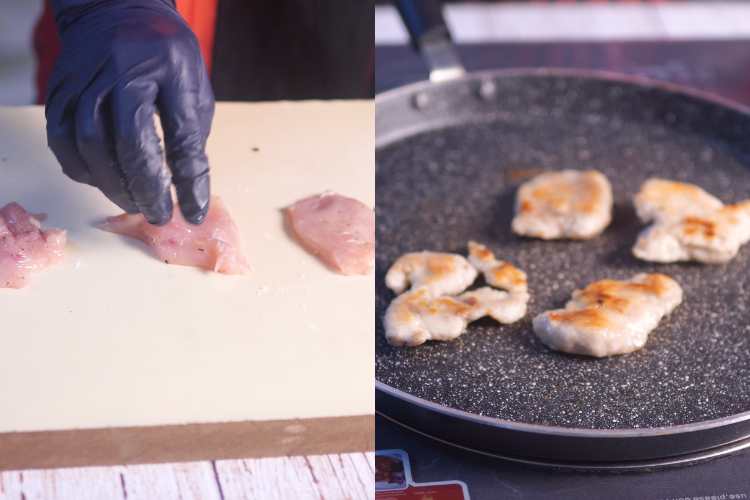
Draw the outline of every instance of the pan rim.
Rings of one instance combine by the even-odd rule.
[[[387,415],[381,412],[376,411],[377,415],[396,425],[427,438],[451,447],[489,457],[525,465],[573,471],[598,472],[639,472],[647,470],[664,469],[698,463],[727,455],[750,448],[750,438],[746,437],[727,443],[697,451],[679,455],[672,455],[655,458],[639,460],[628,460],[620,462],[583,462],[555,460],[541,458],[523,457],[483,450],[474,448],[424,432]]]
[[[377,105],[401,96],[423,90],[452,85],[458,83],[492,78],[507,77],[575,77],[629,85],[649,89],[655,89],[687,96],[699,100],[731,109],[750,118],[750,107],[728,98],[703,90],[676,83],[659,80],[643,76],[616,72],[609,70],[587,69],[555,67],[541,67],[539,68],[517,68],[495,69],[470,72],[461,77],[436,83],[428,80],[423,80],[396,87],[377,94],[374,99],[377,113]]]
[[[750,410],[719,418],[668,426],[620,429],[602,429],[536,424],[480,415],[433,402],[405,392],[382,382],[375,377],[375,393],[379,391],[401,401],[444,416],[504,430],[559,437],[604,439],[647,438],[678,435],[720,428],[750,420]],[[397,87],[377,94],[374,99],[376,116],[378,105],[400,97],[429,89],[480,80],[504,77],[574,77],[622,84],[683,95],[693,99],[729,109],[750,118],[750,107],[719,95],[679,84],[633,75],[604,70],[545,67],[541,68],[518,68],[487,70],[470,72],[459,78],[437,83],[424,80]],[[387,144],[378,143],[376,130],[376,151]]]
[[[395,388],[375,379],[375,392],[379,391],[404,402],[445,416],[499,429],[558,437],[612,439],[653,437],[668,436],[708,430],[727,426],[750,420],[750,411],[724,417],[685,424],[669,426],[622,429],[601,429],[535,424],[479,415],[440,404],[418,397]]]

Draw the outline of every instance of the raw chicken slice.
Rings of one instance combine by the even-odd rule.
[[[696,185],[657,178],[651,178],[643,183],[639,191],[634,197],[634,204],[638,216],[645,224],[656,220],[679,219],[691,215],[700,215],[720,209],[723,205],[721,201]]]
[[[544,239],[588,239],[602,232],[610,224],[613,200],[611,185],[603,174],[595,170],[582,171],[574,170],[562,170],[540,174],[520,186],[516,199],[515,216],[512,222],[512,229],[516,234]]]
[[[410,284],[414,288],[426,287],[432,297],[461,293],[474,282],[478,274],[476,269],[462,256],[457,254],[422,251],[424,252],[407,253],[398,258],[390,268],[385,277],[386,285],[397,294],[404,292]]]
[[[245,274],[249,269],[246,259],[241,249],[238,229],[228,212],[226,207],[219,197],[211,197],[209,212],[201,225],[192,225],[185,221],[179,210],[175,210],[172,220],[164,226],[156,226],[149,224],[141,214],[124,214],[107,219],[97,227],[106,231],[138,239],[148,245],[156,256],[166,263],[196,267],[226,274]]]
[[[285,209],[288,223],[292,231],[302,246],[315,255],[335,271],[345,275],[369,274],[374,266],[375,236],[375,219],[373,210],[358,200],[329,192],[300,200]]]
[[[473,306],[452,297],[446,296],[435,298],[428,287],[421,287],[402,294],[393,300],[386,311],[384,318],[385,335],[390,344],[396,346],[419,346],[428,340],[445,341],[453,340],[462,334],[466,329]]]
[[[527,292],[527,278],[524,272],[508,262],[499,260],[495,256],[486,246],[470,240],[468,244],[469,256],[469,262],[478,270],[483,273],[486,282],[490,285],[494,287],[516,292]]]
[[[662,317],[670,313],[682,302],[683,292],[678,283],[668,276],[661,274],[639,274],[627,281],[603,280],[592,283],[582,290],[576,290],[565,308],[544,312],[533,319],[534,332],[542,342],[552,349],[569,353],[600,357],[629,353],[643,347],[650,333],[658,324]]]
[[[19,203],[11,202],[0,209],[0,288],[21,288],[27,285],[29,281],[29,275],[33,272],[60,262],[65,256],[66,235],[65,231],[58,229],[41,229],[41,221],[45,219],[45,214],[29,214]]]

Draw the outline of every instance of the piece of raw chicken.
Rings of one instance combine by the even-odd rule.
[[[28,284],[31,273],[59,262],[65,257],[66,233],[60,229],[41,229],[41,222],[46,216],[42,214],[32,214],[28,212],[18,203],[12,202],[0,208],[0,288],[22,288]]]
[[[588,239],[601,233],[610,224],[613,201],[612,190],[609,181],[601,172],[594,170],[581,171],[577,170],[563,170],[540,174],[521,185],[517,193],[514,218],[512,222],[512,231],[520,235],[544,239]]]
[[[245,274],[249,269],[247,261],[241,249],[239,232],[222,200],[215,195],[211,199],[209,211],[202,225],[193,225],[186,222],[179,211],[175,210],[172,220],[164,226],[156,226],[149,224],[141,214],[124,214],[107,219],[97,227],[106,231],[138,239],[144,242],[160,260],[168,264],[191,266],[226,274]]]
[[[461,293],[474,282],[478,274],[477,270],[464,256],[457,254],[424,251],[404,254],[395,261],[389,269],[385,277],[386,285],[397,294],[404,292],[410,286],[414,289],[425,287],[433,297],[456,294]]]
[[[602,280],[589,284],[585,289],[575,291],[564,309],[547,311],[536,316],[533,321],[534,332],[543,343],[552,349],[569,353],[600,357],[629,353],[643,347],[650,333],[658,324],[663,316],[668,314],[681,303],[683,296],[682,289],[676,281],[664,274],[638,274],[628,281]]]
[[[714,264],[727,262],[736,256],[741,246],[750,240],[750,200],[733,205],[723,205],[721,201],[694,185],[657,179],[648,179],[633,199],[637,212],[642,221],[654,223],[641,232],[633,248],[633,253],[637,258],[648,261],[664,263],[683,261],[695,261]]]
[[[332,269],[344,275],[362,275],[371,273],[374,263],[375,241],[375,218],[373,210],[358,200],[330,192],[308,197],[298,201],[285,209],[288,225],[300,244],[310,252],[318,257]]]

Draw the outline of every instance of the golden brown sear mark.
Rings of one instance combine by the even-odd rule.
[[[604,329],[610,326],[610,321],[606,313],[597,308],[587,308],[578,310],[562,310],[549,313],[549,319],[553,321],[579,327],[588,328]]]
[[[692,235],[701,234],[707,238],[714,238],[717,233],[717,228],[715,222],[709,220],[696,217],[686,217],[683,221],[683,230],[686,235]]]
[[[513,265],[507,262],[503,262],[491,271],[495,282],[500,283],[510,283],[516,286],[527,284],[527,279],[525,273]]]
[[[435,255],[428,257],[426,264],[431,276],[429,277],[428,281],[434,281],[442,278],[456,271],[455,261],[452,256],[446,255]]]

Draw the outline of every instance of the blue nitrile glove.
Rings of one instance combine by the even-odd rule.
[[[197,40],[170,0],[51,0],[62,43],[62,49],[49,82],[46,109],[48,143],[67,175],[76,181],[96,186],[111,200],[129,213],[142,213],[151,224],[164,224],[171,219],[173,207],[170,188],[174,182],[181,211],[189,222],[200,224],[206,216],[210,197],[209,170],[205,147],[213,116],[214,98]],[[167,169],[164,165],[161,148],[154,124],[154,115],[157,109],[163,126]]]

